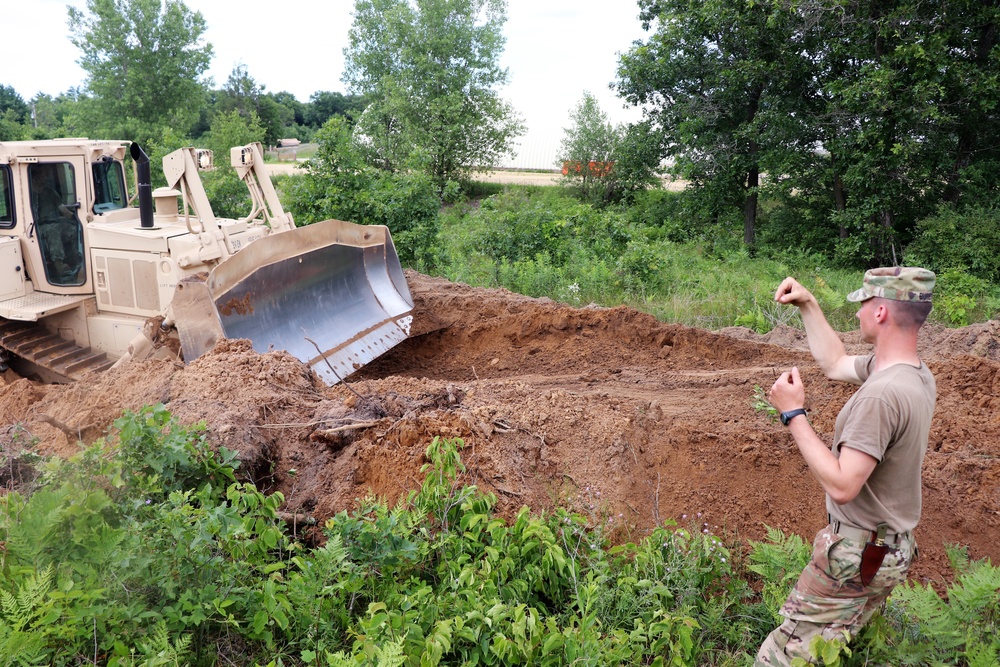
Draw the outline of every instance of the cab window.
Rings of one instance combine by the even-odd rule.
[[[55,286],[82,286],[86,280],[86,259],[82,225],[77,214],[79,204],[77,200],[73,165],[69,162],[32,163],[28,167],[28,174],[33,233],[37,234],[39,248],[47,282]]]
[[[12,178],[12,174],[8,165],[0,165],[0,228],[9,228],[13,227],[15,223]]]
[[[125,208],[127,204],[124,176],[121,163],[108,158],[92,164],[95,190],[95,199],[93,211],[98,214],[108,211]]]

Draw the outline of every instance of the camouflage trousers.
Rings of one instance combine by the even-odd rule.
[[[905,581],[915,550],[912,536],[900,536],[898,544],[889,549],[877,574],[867,587],[860,582],[860,564],[864,543],[839,536],[828,526],[818,533],[814,541],[812,557],[780,611],[786,620],[765,639],[757,655],[755,666],[790,666],[793,658],[799,657],[811,664],[817,663],[808,650],[811,641],[817,634],[828,640],[855,636],[884,601],[895,586]]]

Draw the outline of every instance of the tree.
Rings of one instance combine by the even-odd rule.
[[[358,124],[379,164],[390,169],[398,168],[415,151],[426,153],[429,172],[439,185],[477,168],[489,168],[512,151],[512,142],[524,129],[512,106],[501,98],[497,89],[507,83],[508,71],[497,64],[505,42],[501,29],[506,19],[506,0],[356,0],[353,25],[350,29],[343,80],[353,92],[367,96],[372,101]]]
[[[693,183],[693,192],[713,220],[741,209],[746,244],[756,242],[758,199],[762,192],[772,200],[765,238],[834,254],[851,265],[879,265],[902,262],[905,247],[919,232],[918,223],[945,202],[966,206],[998,201],[1000,188],[994,175],[1000,166],[1000,145],[993,139],[1000,131],[1000,78],[1000,9],[995,4],[962,0],[946,3],[905,0],[839,0],[835,2],[740,1],[640,0],[641,18],[651,36],[621,57],[616,88],[628,102],[646,107],[648,121],[664,135],[665,156],[675,160],[675,172]]]
[[[322,127],[332,116],[337,115],[342,116],[352,123],[356,121],[365,109],[367,103],[362,95],[345,95],[339,92],[323,91],[316,91],[310,98],[304,123],[316,128]]]
[[[287,91],[281,91],[281,92],[269,94],[273,100],[283,108],[282,116],[288,119],[287,125],[306,125],[305,116],[306,110],[304,104],[298,101],[296,97],[291,93]]]
[[[213,47],[201,41],[207,25],[200,12],[191,12],[181,0],[87,0],[85,10],[69,7],[69,24],[72,42],[83,54],[78,62],[87,73],[86,88],[93,96],[84,109],[84,120],[96,135],[148,141],[161,135],[166,127],[185,132],[193,125],[204,102],[205,87],[201,78],[209,66]]]
[[[16,141],[24,138],[25,128],[19,121],[17,115],[11,110],[0,112],[0,141]]]
[[[259,84],[251,77],[245,64],[240,63],[235,66],[218,98],[216,105],[216,113],[235,111],[249,122],[252,115],[256,116],[256,120],[264,129],[264,144],[273,145],[280,139],[285,126],[292,123],[294,118],[294,111],[282,105],[271,96],[264,92],[265,87]]]
[[[802,5],[803,29],[822,35],[824,47],[814,52],[825,106],[815,120],[823,145],[829,153],[830,175],[840,239],[838,250],[845,259],[870,265],[899,262],[921,219],[934,213],[942,201],[979,204],[996,197],[1000,152],[994,139],[1000,128],[996,111],[1000,98],[1000,85],[995,74],[1000,63],[997,47],[1000,13],[994,3],[958,2],[944,4],[853,0],[834,13],[815,5]]]
[[[644,131],[645,126],[612,125],[596,99],[589,91],[585,91],[583,97],[570,115],[571,126],[564,129],[564,137],[559,148],[559,159],[564,169],[564,181],[578,192],[582,199],[598,203],[608,203],[620,200],[635,190],[642,189],[656,183],[655,171],[659,162],[659,148],[655,137]]]
[[[400,259],[404,264],[427,269],[434,265],[441,198],[429,174],[421,168],[405,169],[393,172],[376,168],[367,161],[364,150],[344,117],[334,116],[316,133],[315,139],[319,146],[316,156],[308,161],[306,173],[292,184],[288,194],[289,206],[298,224],[302,225],[333,218],[361,224],[381,224],[389,227]]]
[[[712,219],[717,221],[735,206],[742,212],[744,244],[754,246],[762,172],[779,156],[812,149],[809,137],[796,126],[801,117],[802,100],[809,96],[810,64],[797,40],[795,15],[782,0],[706,0],[639,0],[640,16],[645,31],[653,31],[646,44],[636,44],[620,58],[616,90],[632,104],[645,106],[652,127],[662,133],[666,157],[674,162],[673,172],[690,181],[706,198]]]
[[[263,141],[266,131],[261,125],[254,111],[249,111],[249,117],[245,117],[236,110],[216,114],[205,138],[205,144],[213,153],[215,168],[201,176],[215,216],[231,218],[241,218],[249,213],[250,203],[247,188],[237,175],[230,161],[230,148],[250,143]]]
[[[28,118],[31,110],[12,86],[0,85],[0,141],[10,141],[23,139],[25,132],[23,124]]]
[[[22,97],[16,92],[12,86],[0,85],[0,114],[10,111],[13,112],[12,119],[19,123],[24,123],[30,119],[30,109],[29,105],[25,103]]]

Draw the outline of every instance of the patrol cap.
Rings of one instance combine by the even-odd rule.
[[[886,267],[867,270],[864,276],[862,288],[850,293],[846,300],[853,302],[861,302],[873,297],[878,297],[892,300],[916,302],[931,302],[933,289],[936,278],[934,272],[918,267]]]

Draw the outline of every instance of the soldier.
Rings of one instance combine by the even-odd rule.
[[[799,306],[811,352],[828,378],[862,385],[838,413],[832,450],[816,434],[806,418],[804,387],[797,367],[781,375],[771,388],[768,400],[779,411],[809,469],[825,491],[829,524],[815,536],[812,558],[780,611],[785,621],[767,637],[759,651],[755,665],[789,665],[795,656],[813,662],[808,646],[813,637],[848,639],[854,637],[896,585],[904,581],[917,549],[912,535],[921,512],[921,469],[937,394],[933,376],[917,354],[917,333],[930,312],[935,275],[927,269],[896,267],[866,271],[862,288],[850,294],[847,300],[862,303],[857,315],[863,340],[874,345],[874,354],[850,356],[824,316],[814,296],[791,276],[782,282],[774,297],[779,303]]]

